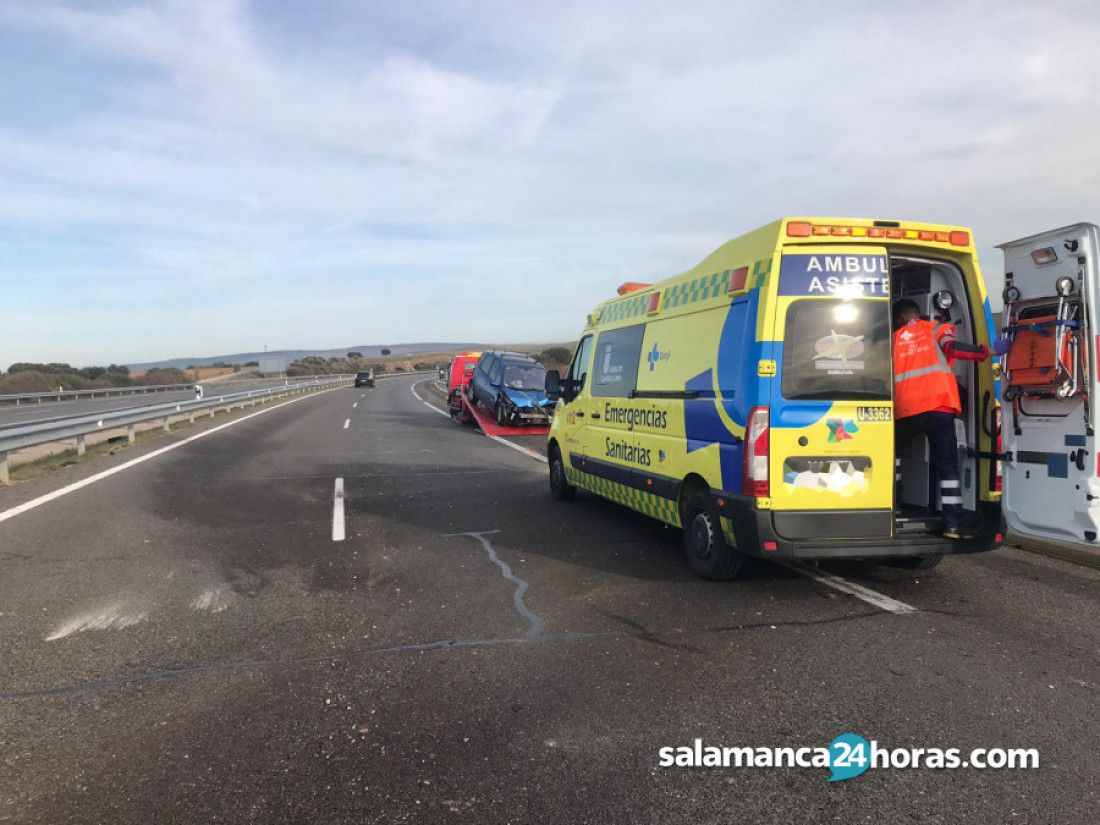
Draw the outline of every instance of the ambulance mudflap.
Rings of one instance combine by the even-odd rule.
[[[779,537],[791,540],[842,538],[891,538],[894,533],[894,450],[889,272],[887,250],[863,245],[853,252],[832,246],[819,248],[807,247],[782,255],[775,320],[775,339],[780,342],[771,394],[770,463],[770,504],[774,529]]]

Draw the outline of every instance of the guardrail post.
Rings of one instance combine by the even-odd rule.
[[[76,441],[77,442],[76,447],[78,456],[84,456],[86,452],[86,441],[84,435],[78,435]]]
[[[195,421],[195,412],[191,411],[189,418],[189,423],[194,425]]]
[[[7,452],[0,452],[0,484],[7,484],[10,480],[9,473],[8,456]]]
[[[128,444],[133,445],[135,442],[135,425],[132,423],[127,426],[127,434]]]
[[[163,428],[164,432],[170,432],[169,416],[165,416],[163,419]]]

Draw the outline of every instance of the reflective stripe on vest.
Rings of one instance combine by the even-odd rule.
[[[941,345],[955,337],[952,326],[929,321],[917,320],[908,325],[909,337],[901,344],[906,328],[901,328],[894,335],[894,369],[904,369],[894,375],[896,415],[901,418],[944,407],[960,410],[957,384],[950,362]],[[935,354],[927,352],[929,346]]]

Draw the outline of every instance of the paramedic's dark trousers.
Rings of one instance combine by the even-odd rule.
[[[943,412],[927,412],[897,420],[895,436],[899,445],[909,445],[918,433],[922,433],[928,437],[931,466],[939,480],[940,498],[945,529],[958,528],[960,524],[962,503],[958,466],[957,445],[954,414]]]

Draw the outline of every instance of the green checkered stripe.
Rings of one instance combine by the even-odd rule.
[[[640,295],[617,301],[608,305],[603,309],[598,322],[604,324],[626,320],[646,313],[649,295]]]
[[[726,270],[671,286],[665,290],[664,308],[673,308],[694,303],[727,294],[732,270]]]
[[[676,502],[659,496],[601,478],[567,467],[566,474],[569,483],[582,488],[659,520],[674,526],[680,526],[680,519]]]
[[[754,262],[751,278],[746,285],[749,289],[761,287],[766,277],[770,271],[772,263],[771,259],[767,258]]]
[[[733,269],[728,269],[671,286],[665,290],[663,307],[667,309],[683,306],[727,295]],[[746,281],[746,290],[760,287],[770,270],[771,259],[764,259],[754,263],[751,278]]]

